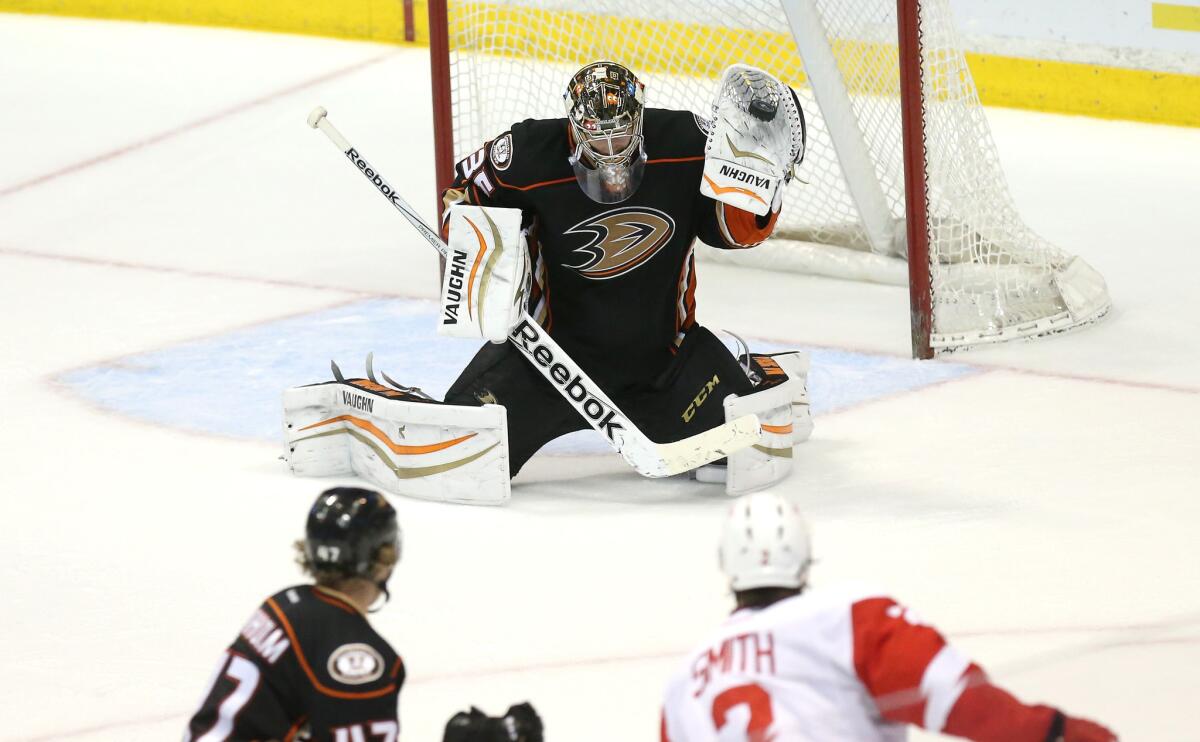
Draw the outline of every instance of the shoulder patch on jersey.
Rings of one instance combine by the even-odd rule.
[[[385,670],[382,656],[376,649],[367,644],[353,643],[340,646],[331,653],[326,667],[331,677],[341,683],[349,685],[359,685],[372,682],[380,678]]]
[[[696,125],[699,130],[706,137],[710,134],[712,125],[711,121],[693,112],[693,118]]]
[[[503,171],[507,169],[512,162],[513,150],[513,141],[511,132],[507,132],[502,136],[493,141],[491,148],[491,160],[493,167],[497,170]]]

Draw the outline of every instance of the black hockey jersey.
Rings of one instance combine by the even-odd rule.
[[[189,721],[184,742],[207,742],[264,740],[330,742],[395,742],[398,734],[398,694],[405,677],[401,659],[358,610],[334,593],[309,584],[286,589],[270,597],[255,611],[219,662],[199,710]]]
[[[457,164],[455,181],[443,201],[522,209],[535,281],[528,309],[564,349],[610,392],[651,379],[667,366],[682,337],[696,323],[694,245],[696,237],[714,247],[731,249],[755,246],[769,235],[776,218],[760,219],[699,194],[707,136],[702,121],[689,112],[647,108],[643,121],[647,162],[642,182],[631,198],[617,204],[599,204],[580,189],[568,159],[573,150],[566,119],[527,120],[518,124]]]

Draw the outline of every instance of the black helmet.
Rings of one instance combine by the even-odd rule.
[[[395,511],[381,494],[369,489],[350,487],[335,487],[321,493],[311,508],[307,519],[304,551],[308,563],[314,571],[328,570],[342,573],[348,577],[364,577],[368,579],[381,547],[392,544],[395,548],[397,561],[400,553],[400,534]]]

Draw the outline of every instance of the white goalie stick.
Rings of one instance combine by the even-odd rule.
[[[646,477],[663,477],[687,472],[754,444],[760,439],[760,424],[756,415],[750,414],[677,442],[656,443],[648,438],[577,365],[526,311],[510,332],[509,340],[593,428],[601,433],[635,470]],[[372,184],[443,257],[448,257],[449,248],[385,179],[362,156],[328,120],[326,108],[318,107],[309,114],[308,122],[311,127],[320,129]]]

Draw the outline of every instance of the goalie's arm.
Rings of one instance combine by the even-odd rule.
[[[708,245],[721,249],[744,249],[754,247],[766,240],[772,233],[779,217],[780,211],[772,211],[763,217],[752,213],[698,194],[698,218],[697,236]]]
[[[494,157],[508,157],[502,152],[493,150],[499,141],[504,140],[509,144],[500,145],[502,150],[507,146],[507,152],[511,153],[511,135],[507,132],[496,139],[489,141],[456,164],[454,181],[442,194],[443,205],[441,231],[443,239],[448,240],[449,215],[450,207],[457,204],[490,207],[520,208],[518,204],[511,202],[509,189],[503,188],[495,170]]]

